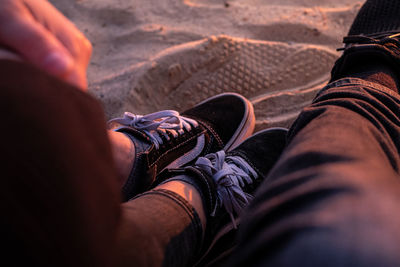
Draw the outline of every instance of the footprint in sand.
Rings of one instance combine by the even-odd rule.
[[[321,46],[275,42],[259,41],[229,37],[222,35],[173,47],[165,50],[149,61],[125,72],[117,78],[113,76],[110,80],[105,80],[96,85],[99,88],[107,88],[108,92],[103,93],[105,103],[106,111],[110,117],[119,115],[126,110],[138,113],[146,113],[164,109],[174,109],[182,111],[211,96],[224,92],[234,92],[239,93],[247,97],[253,102],[257,119],[257,130],[273,126],[288,126],[302,108],[311,101],[315,94],[327,81],[329,72],[337,56],[336,52]],[[127,86],[125,102],[121,104],[115,103],[110,92],[117,86],[122,86],[121,82]],[[115,101],[121,101],[119,96]]]

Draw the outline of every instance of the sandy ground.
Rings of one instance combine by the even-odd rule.
[[[81,29],[93,43],[94,52],[88,72],[90,92],[102,101],[108,118],[119,116],[125,111],[142,114],[163,109],[176,109],[181,111],[210,96],[223,92],[238,92],[249,98],[254,105],[257,119],[256,130],[272,126],[288,126],[304,106],[310,102],[315,94],[328,81],[330,69],[338,55],[336,51],[363,1],[350,0],[154,0],[49,0]]]

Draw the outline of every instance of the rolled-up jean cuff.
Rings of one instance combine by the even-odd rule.
[[[137,196],[137,197],[145,195],[155,194],[160,195],[167,197],[172,200],[178,205],[182,207],[182,208],[191,219],[191,223],[193,231],[196,233],[197,240],[202,240],[203,232],[201,221],[199,216],[195,209],[184,198],[172,191],[164,189],[153,189]],[[197,242],[200,244],[203,242]]]
[[[369,90],[378,91],[388,95],[400,101],[400,95],[396,92],[385,86],[378,83],[372,82],[358,78],[354,78],[352,77],[350,78],[343,78],[330,83],[323,88],[317,95],[316,98],[322,94],[323,94],[328,90],[333,88],[335,89],[339,89],[342,87],[354,86],[355,87],[362,87]]]

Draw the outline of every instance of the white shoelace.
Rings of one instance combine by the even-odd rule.
[[[258,176],[254,169],[243,159],[237,156],[226,156],[224,151],[220,151],[216,153],[207,155],[206,157],[201,157],[194,163],[214,179],[217,185],[217,202],[211,215],[214,216],[218,207],[224,207],[230,216],[234,226],[236,229],[236,225],[233,213],[234,212],[238,215],[240,215],[242,211],[253,197],[249,194],[243,191],[243,187],[246,185],[252,184]]]
[[[109,123],[118,123],[124,126],[131,127],[143,131],[150,139],[157,149],[163,142],[162,136],[164,136],[166,140],[170,141],[170,136],[167,134],[170,133],[175,138],[184,133],[184,129],[189,132],[193,127],[198,127],[198,122],[192,119],[185,117],[181,116],[177,111],[171,110],[165,110],[146,115],[138,115],[127,112],[125,112],[123,118],[118,118],[110,120]]]

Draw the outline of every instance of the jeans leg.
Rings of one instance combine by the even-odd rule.
[[[333,82],[320,92],[312,104],[304,110],[291,128],[288,147],[259,190],[245,217],[240,234],[240,244],[231,262],[233,266],[400,266],[400,256],[398,252],[400,240],[400,185],[399,174],[400,126],[400,96],[386,87],[359,79],[351,78]]]
[[[2,114],[2,123],[0,143],[0,168],[2,172],[0,180],[0,229],[2,248],[2,262],[18,266],[118,266],[126,263],[130,266],[158,266],[163,264],[177,266],[185,264],[190,260],[201,240],[201,228],[199,220],[192,207],[183,200],[168,191],[156,191],[148,192],[125,204],[121,204],[121,197],[109,142],[105,128],[105,121],[101,106],[94,98],[26,64],[1,60],[0,65],[0,114]]]
[[[197,214],[191,205],[180,196],[170,191],[161,189],[157,189],[145,193],[127,202],[122,205],[122,214],[123,219],[119,230],[118,247],[118,258],[119,266],[132,266],[132,261],[137,266],[190,266],[193,262],[195,256],[200,249],[202,238],[202,228],[200,220]]]

